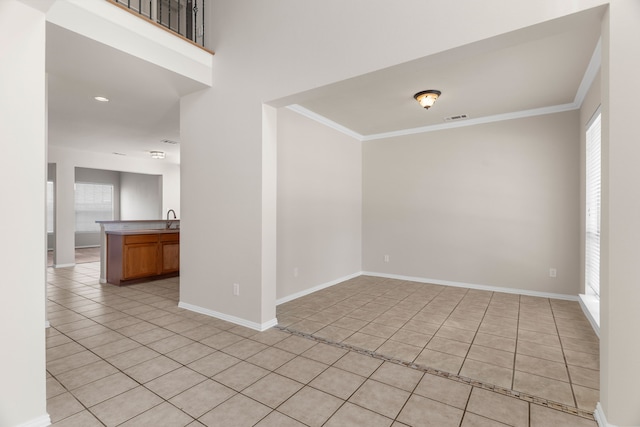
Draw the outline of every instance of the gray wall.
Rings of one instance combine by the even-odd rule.
[[[162,176],[122,172],[120,175],[120,219],[125,220],[150,220],[163,218],[162,207]]]
[[[363,271],[463,283],[572,295],[579,294],[579,187],[579,112],[563,113],[501,122],[367,142],[363,146]],[[549,268],[557,268],[557,278],[550,278]],[[389,263],[383,260],[389,254]]]

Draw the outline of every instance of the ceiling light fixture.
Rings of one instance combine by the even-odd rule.
[[[150,154],[153,159],[164,159],[165,157],[165,153],[161,151],[150,151]]]
[[[437,90],[427,90],[416,93],[413,97],[418,101],[420,105],[426,109],[428,109],[432,106],[441,94],[441,91]]]
[[[93,98],[97,101],[102,102],[109,102],[109,99],[105,97],[101,96],[96,96]]]

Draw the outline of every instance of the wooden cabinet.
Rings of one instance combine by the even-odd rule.
[[[179,275],[179,232],[163,232],[153,233],[151,229],[144,232],[123,231],[107,233],[107,282],[118,285],[151,279]]]

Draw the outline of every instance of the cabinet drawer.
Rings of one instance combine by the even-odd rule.
[[[178,233],[167,233],[163,234],[160,234],[160,241],[163,242],[179,242],[179,238],[180,234]]]
[[[124,235],[124,245],[130,244],[149,243],[153,243],[158,241],[158,234],[138,234],[134,235]]]

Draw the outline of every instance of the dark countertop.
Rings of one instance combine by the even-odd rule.
[[[155,234],[172,234],[179,233],[181,230],[173,228],[171,229],[136,229],[116,230],[106,231],[105,234],[122,235],[132,235]]]

